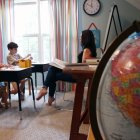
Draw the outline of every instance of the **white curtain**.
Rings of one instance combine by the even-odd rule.
[[[52,55],[53,57],[51,58],[56,58],[60,59],[64,61],[71,62],[75,62],[77,61],[78,45],[78,1],[76,0],[50,0],[51,14],[51,46],[53,54]],[[59,90],[62,90],[71,89],[71,86],[68,85],[61,82],[59,86],[58,87]]]
[[[2,52],[0,55],[1,55],[2,61],[4,63],[6,63],[6,57],[8,52],[7,45],[9,42],[14,40],[14,30],[13,26],[14,28],[13,23],[13,0],[1,0],[0,3],[0,29],[1,27],[0,32],[1,30],[0,38],[1,36],[0,40],[1,40],[0,44],[0,48]]]

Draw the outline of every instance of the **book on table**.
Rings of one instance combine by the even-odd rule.
[[[83,68],[87,68],[90,66],[86,63],[70,63],[57,59],[55,59],[55,60],[49,63],[49,65],[62,69],[67,68],[76,68],[74,69],[78,68],[76,69],[80,68],[79,69]]]
[[[100,58],[95,58],[93,59],[86,59],[86,63],[90,65],[98,65],[100,61]]]

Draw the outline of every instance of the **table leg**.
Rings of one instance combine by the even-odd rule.
[[[91,87],[92,79],[89,79],[88,87],[87,96],[85,108],[85,113],[84,111],[85,114],[83,122],[85,124],[89,124],[89,102],[90,92],[91,88],[90,90]]]
[[[37,89],[37,75],[35,71],[35,86]]]
[[[85,140],[87,139],[87,135],[83,134],[80,134],[79,132],[80,122],[81,116],[82,104],[83,100],[84,88],[86,80],[87,79],[81,79],[81,81],[78,81],[76,87],[75,97],[74,102],[73,112],[72,119],[71,127],[70,136],[70,140]]]
[[[17,83],[18,91],[18,95],[19,107],[20,119],[21,121],[22,119],[22,113],[21,100],[21,95],[19,86],[19,82],[15,82]]]
[[[29,78],[31,81],[32,93],[34,105],[34,109],[36,109],[35,100],[34,89],[33,84],[33,80],[30,76]]]
[[[42,72],[42,81],[43,85],[45,80],[44,79],[44,72]]]
[[[42,72],[42,81],[43,85],[45,80],[44,79],[44,72]],[[44,96],[44,103],[45,101],[45,94]]]
[[[10,108],[11,106],[11,95],[10,86],[10,82],[8,82],[8,86],[9,98]]]

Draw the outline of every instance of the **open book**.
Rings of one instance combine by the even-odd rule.
[[[85,63],[71,63],[65,62],[61,60],[57,59],[53,60],[55,61],[49,63],[49,65],[52,65],[53,66],[61,69],[73,67],[75,68],[79,67],[86,68],[84,67],[89,67],[89,65]]]

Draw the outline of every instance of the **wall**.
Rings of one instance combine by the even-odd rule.
[[[131,23],[135,20],[140,20],[140,10],[137,9],[126,1],[122,0],[100,0],[102,6],[100,11],[97,15],[93,16],[89,16],[85,14],[83,10],[83,6],[84,0],[79,0],[79,12],[81,13],[79,17],[79,28],[80,32],[85,29],[87,29],[89,25],[93,22],[94,22],[101,31],[101,47],[103,46],[104,38],[108,21],[110,10],[111,12],[111,6],[112,8],[113,4],[117,4],[119,11],[119,13],[122,25],[123,30],[127,28],[127,27],[131,25]],[[116,36],[114,30],[114,26],[112,26],[110,35],[109,40],[110,43],[114,38]]]

